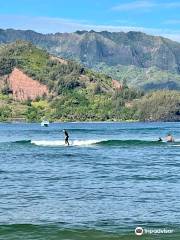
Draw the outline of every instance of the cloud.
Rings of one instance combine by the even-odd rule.
[[[5,28],[13,28],[18,29],[25,30],[29,29],[44,33],[66,32],[72,32],[76,29],[82,29],[82,25],[83,23],[75,21],[75,20],[59,18],[41,17],[42,16],[36,17],[32,16],[8,15],[0,15],[0,27]]]
[[[169,19],[171,20],[167,20],[162,23],[166,24],[175,25],[179,25],[180,23],[180,19]]]
[[[119,32],[124,31],[122,32],[135,31],[140,31],[148,34],[167,37],[173,40],[178,41],[180,42],[180,30],[161,29],[155,28],[147,28],[138,26],[120,25],[119,26],[115,25],[100,25],[88,24],[84,21],[77,21],[70,19],[57,18],[43,17],[18,16],[6,15],[0,15],[0,28],[11,28],[25,30],[33,30],[42,33],[50,33],[63,32],[61,33],[68,32],[66,33],[74,32],[78,30],[89,30],[102,31]]]
[[[164,37],[165,37],[174,41],[180,42],[180,33],[176,33],[178,34],[174,33],[170,34],[171,33],[167,34],[169,33],[165,34],[164,33]]]
[[[159,4],[160,8],[162,5],[162,7],[169,8],[179,8],[180,6],[180,2],[168,2],[170,3],[165,3]]]
[[[135,1],[128,3],[123,3],[116,6],[112,7],[112,10],[119,11],[126,11],[138,9],[148,9],[156,6],[156,4],[149,1],[145,1],[141,0],[143,1]]]
[[[155,8],[173,8],[180,8],[180,2],[175,1],[173,2],[166,2],[158,3],[158,1],[144,0],[139,0],[137,1],[132,1],[128,3],[122,3],[113,7],[112,6],[112,10],[117,11],[121,11],[138,10],[149,10]]]

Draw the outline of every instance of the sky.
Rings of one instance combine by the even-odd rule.
[[[10,28],[26,30],[28,29],[43,33],[68,32],[73,32],[77,30],[91,30],[100,31],[105,30],[113,32],[122,31],[126,32],[129,31],[141,31],[153,35],[160,35],[180,42],[180,0],[73,0],[0,0],[0,28],[5,29]]]

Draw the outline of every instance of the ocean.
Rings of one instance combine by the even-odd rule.
[[[144,239],[150,240],[159,239],[180,240],[180,123],[112,123],[55,123],[46,128],[36,124],[14,123],[0,123],[0,130],[0,240],[78,240],[85,239],[89,240]],[[158,142],[159,137],[164,138],[170,132],[176,140],[174,143]],[[70,147],[64,146],[64,140],[63,129],[67,129],[70,137]],[[135,227],[142,227],[144,234],[140,237],[135,234]]]

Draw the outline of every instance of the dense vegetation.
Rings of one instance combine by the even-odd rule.
[[[0,121],[15,120],[40,121],[45,118],[51,121],[93,121],[97,120],[104,121],[112,120],[116,121],[120,120],[165,121],[180,121],[180,91],[171,91],[165,90],[161,91],[151,92],[145,95],[141,92],[127,86],[125,80],[122,90],[113,89],[112,84],[112,79],[104,74],[99,74],[87,69],[72,61],[62,61],[49,55],[47,52],[37,48],[30,43],[19,41],[12,44],[0,46],[0,88],[1,92],[0,97]],[[30,76],[48,86],[50,94],[32,101],[30,100],[22,102],[14,101],[12,97],[9,93],[7,84],[4,84],[4,76],[10,73],[14,67],[18,67]]]
[[[141,92],[131,89],[129,89],[126,85],[121,92],[112,88],[112,79],[104,74],[99,74],[87,69],[76,63],[71,61],[60,62],[57,58],[53,58],[46,52],[35,47],[30,43],[19,41],[9,45],[0,46],[0,77],[10,73],[14,67],[17,67],[33,78],[47,85],[51,94],[43,98],[36,99],[36,101],[26,101],[22,103],[18,103],[13,100],[9,94],[8,87],[5,83],[1,90],[2,94],[0,107],[1,111],[0,120],[6,120],[11,119],[24,118],[30,121],[39,121],[44,117],[53,121],[58,120],[112,120],[123,120],[132,119],[134,114],[134,109],[126,107],[126,103],[142,96]]]
[[[134,100],[130,102],[132,104],[128,107],[125,107],[124,103],[127,100],[118,97],[118,101],[112,101],[112,99],[104,96],[99,97],[97,96],[90,101],[89,102],[85,96],[76,95],[76,101],[73,95],[71,98],[70,95],[62,95],[52,101],[39,99],[35,101],[29,101],[22,103],[13,101],[11,97],[6,95],[0,95],[0,121],[14,120],[39,121],[43,119],[48,119],[51,121],[93,121],[97,120],[104,121],[112,120],[117,121],[123,120],[134,121],[138,120],[143,121],[180,121],[180,93],[177,91],[157,91],[146,95],[139,99]],[[81,99],[80,103],[77,103],[78,96]],[[105,104],[101,104],[103,100]]]
[[[136,88],[142,89],[147,92],[147,91],[163,89],[176,90],[180,90],[180,74],[170,72],[166,70],[161,70],[156,67],[144,68],[140,68],[132,65],[130,66],[119,65],[113,66],[109,66],[103,63],[99,64],[97,64],[94,68],[95,71],[102,72],[109,75],[113,78],[125,83],[132,87],[136,85]]]
[[[140,120],[149,121],[180,121],[180,92],[176,91],[167,91],[163,90],[165,91],[160,91],[152,92],[140,99],[142,100],[137,101],[136,106],[136,112],[137,116]]]

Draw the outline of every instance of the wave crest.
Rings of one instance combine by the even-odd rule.
[[[40,140],[38,141],[31,141],[32,144],[39,146],[65,146],[65,144],[64,140]],[[95,144],[99,142],[98,140],[71,140],[70,142],[69,140],[70,146],[83,146]]]
[[[150,145],[163,144],[163,142],[152,141],[140,140],[106,140],[102,139],[100,140],[75,140],[69,141],[71,147],[72,146],[83,146],[94,145],[111,146],[132,145]],[[38,141],[31,141],[32,144],[40,146],[65,146],[65,144],[63,140],[53,140],[55,141],[49,140],[42,140]]]
[[[88,146],[92,145],[105,146],[154,146],[158,145],[157,146],[164,144],[168,144],[165,142],[161,142],[148,140],[132,139],[89,139],[85,140],[69,140],[70,146]],[[64,140],[19,140],[21,141],[16,141],[11,143],[18,144],[30,144],[38,146],[51,147],[61,146],[65,146]],[[174,143],[167,143],[170,145],[174,146],[179,147],[180,142],[178,141],[177,143],[177,141]]]

